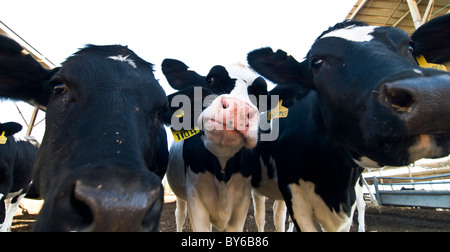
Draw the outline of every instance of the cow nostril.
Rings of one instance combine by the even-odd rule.
[[[386,85],[384,88],[384,102],[397,111],[402,113],[405,112],[409,113],[412,111],[412,107],[415,102],[415,100],[412,94],[407,89],[395,88],[391,88],[389,89]]]
[[[256,110],[250,109],[248,114],[248,118],[250,119],[255,117],[255,116],[258,112]]]
[[[84,197],[80,195],[76,188],[77,185],[74,185],[73,189],[70,195],[70,202],[73,210],[74,210],[78,217],[79,228],[80,230],[84,229],[88,229],[93,223],[94,221],[94,217],[92,212]]]
[[[222,103],[223,107],[223,109],[227,109],[229,106],[228,101],[227,103],[226,99],[223,99],[222,101],[223,105]]]
[[[159,222],[154,220],[159,220],[160,218],[162,206],[163,199],[161,200],[156,200],[145,215],[142,222],[142,230],[148,231],[157,232],[159,227]]]

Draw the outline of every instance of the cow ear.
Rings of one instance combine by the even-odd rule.
[[[450,61],[450,14],[447,14],[440,17],[431,20],[420,27],[414,32],[411,38],[414,44],[414,49],[413,54],[415,57],[423,55],[428,62],[433,63],[440,64],[444,64]]]
[[[205,83],[205,87],[212,90],[213,91],[220,94],[228,94],[234,89],[235,85],[235,80],[234,80],[230,77],[228,72],[225,67],[219,65],[215,65],[217,66],[212,67],[210,71],[206,77]]]
[[[6,137],[11,136],[21,131],[22,130],[22,126],[20,124],[13,122],[7,122],[9,123],[0,124],[0,136],[4,131]]]
[[[289,55],[285,52],[281,50],[275,52],[270,48],[262,48],[249,53],[247,59],[250,66],[257,72],[271,81],[277,84],[297,84],[305,86],[310,86],[306,80],[305,82],[305,75],[304,73],[306,69],[304,63],[300,63],[293,57]]]
[[[182,127],[175,129],[178,130],[182,128],[186,130],[193,129],[196,125],[197,120],[203,109],[204,102],[206,97],[214,95],[212,91],[204,87],[195,86],[191,86],[172,94],[167,96],[169,104],[168,112],[169,118],[165,119],[166,124],[177,124],[177,126],[182,125]]]
[[[22,47],[15,41],[7,37],[0,35],[0,97],[24,101],[38,104],[44,106],[47,106],[51,92],[49,81],[54,74],[59,69],[48,70],[42,67],[40,63],[35,60],[31,55],[22,53]]]
[[[181,90],[191,86],[202,86],[205,78],[194,71],[190,70],[188,66],[182,62],[178,60],[172,59],[165,59],[162,63],[162,71],[171,87],[177,90]]]
[[[260,112],[264,112],[268,110],[267,99],[266,99],[268,94],[266,81],[261,77],[257,77],[253,82],[247,89],[249,95],[253,95],[256,99],[256,101],[252,101],[257,108],[258,108]]]

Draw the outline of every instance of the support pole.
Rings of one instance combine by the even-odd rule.
[[[427,22],[430,15],[431,10],[434,3],[434,0],[429,0],[429,2],[427,6],[426,10],[423,17],[422,23],[421,25],[425,24]]]
[[[28,126],[27,133],[26,131],[26,136],[30,136],[36,120],[37,115],[39,110],[38,106],[35,106],[34,109],[31,120]]]
[[[412,11],[408,10],[408,11],[404,13],[394,25],[391,26],[396,27],[410,14],[410,12]],[[419,4],[423,1],[421,0],[420,0],[416,3]]]
[[[418,29],[422,24],[422,18],[420,13],[419,10],[416,0],[407,0],[408,5],[411,13],[412,19],[414,23],[416,29]]]
[[[355,18],[355,17],[364,6],[368,0],[362,0],[358,6],[355,11],[349,19],[352,20]]]

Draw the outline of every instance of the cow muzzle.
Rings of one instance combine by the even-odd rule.
[[[143,185],[131,185],[126,189],[113,184],[109,184],[90,185],[78,180],[75,185],[72,196],[75,205],[81,209],[84,225],[81,231],[94,232],[128,232],[151,231],[157,231],[160,212],[162,207],[161,192],[161,188],[147,188]]]
[[[228,95],[222,95],[215,99],[211,105],[203,111],[198,121],[198,124],[203,126],[207,136],[215,142],[220,142],[226,146],[233,146],[243,142],[247,148],[252,148],[256,145],[257,139],[257,134],[259,122],[259,112],[257,108],[248,101]]]
[[[53,197],[47,197],[43,207],[36,223],[34,231],[105,232],[135,232],[158,231],[163,202],[163,188],[159,178],[154,174],[145,170],[132,171],[124,169],[89,167],[96,172],[88,173],[84,172],[65,186],[63,191],[59,192]]]
[[[407,79],[381,85],[381,90],[380,102],[388,107],[403,121],[410,136],[427,134],[430,135],[449,134],[450,130],[450,75],[437,75],[437,76]]]

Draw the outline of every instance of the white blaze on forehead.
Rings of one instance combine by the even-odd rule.
[[[331,37],[341,38],[349,41],[356,42],[368,42],[372,40],[374,38],[372,34],[376,28],[379,28],[376,26],[350,26],[345,28],[336,30],[331,32],[324,35],[321,39]]]
[[[227,67],[226,69],[229,74],[230,78],[236,79],[235,88],[230,92],[230,96],[238,97],[247,101],[251,104],[249,97],[248,91],[248,87],[255,81],[255,79],[259,77],[256,73],[247,66],[241,63],[238,63]]]
[[[248,88],[259,76],[249,68],[241,64],[237,64],[226,68],[229,77],[236,80],[235,86],[229,94],[223,94],[215,98],[212,102],[200,115],[198,119],[197,124],[205,130],[206,136],[204,140],[205,146],[208,150],[217,156],[223,156],[223,153],[232,153],[232,156],[243,147],[252,148],[256,145],[258,138],[259,114],[257,107],[252,103],[248,93]],[[234,103],[234,111],[225,111],[228,107],[224,107],[224,100]],[[236,135],[236,131],[232,132],[231,129],[235,129],[244,135],[240,136]],[[215,124],[222,124],[225,120],[226,126]],[[246,116],[243,112],[248,112],[248,119]],[[231,120],[231,124],[227,123]],[[210,119],[213,119],[213,124]]]
[[[121,55],[116,55],[118,56],[111,56],[107,58],[112,59],[117,61],[124,62],[125,62],[129,64],[134,68],[137,68],[137,66],[133,60],[132,59],[128,59],[128,58],[130,55],[125,56]]]

